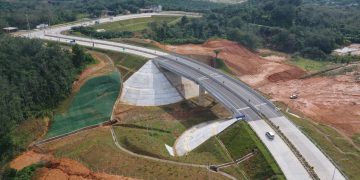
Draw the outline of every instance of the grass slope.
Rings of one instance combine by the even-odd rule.
[[[283,113],[296,124],[306,135],[310,136],[313,141],[335,161],[337,165],[339,165],[341,169],[347,175],[349,179],[358,179],[360,176],[360,152],[349,140],[339,133],[333,128],[323,124],[318,124],[314,123],[309,120],[295,117],[285,112]]]
[[[103,172],[137,178],[142,179],[165,179],[169,180],[176,179],[209,179],[210,177],[214,180],[219,179],[226,179],[225,177],[219,174],[209,172],[208,170],[200,168],[174,165],[136,157],[127,154],[118,149],[113,142],[110,132],[108,128],[102,127],[104,128],[98,128],[88,131],[82,132],[78,134],[46,145],[48,150],[54,150],[57,157],[67,157],[79,161],[93,170],[99,172]]]
[[[128,78],[135,72],[139,69],[146,63],[148,59],[143,57],[130,54],[115,52],[113,51],[99,50],[104,53],[112,59],[116,67],[120,72],[122,81],[124,81]]]
[[[237,177],[242,179],[244,174],[251,179],[271,179],[269,178],[285,179],[280,168],[278,166],[273,158],[266,148],[247,123],[242,121],[235,124],[230,127],[220,134],[218,135],[220,139],[226,147],[233,160],[238,159],[253,151],[255,149],[257,153],[253,157],[246,161],[240,164],[236,167],[227,168],[225,171],[232,174]],[[241,169],[243,172],[241,173]]]
[[[123,108],[126,113],[121,115],[121,124],[116,125],[114,128],[120,143],[129,150],[139,153],[164,159],[169,159],[177,161],[188,162],[203,164],[214,164],[228,162],[231,160],[226,155],[220,144],[215,139],[211,139],[187,155],[182,157],[174,157],[170,156],[165,147],[165,144],[172,146],[177,138],[187,129],[192,126],[207,121],[217,119],[217,116],[212,112],[210,108],[206,108],[197,106],[193,107],[190,101],[159,107],[134,107],[121,104],[119,108]],[[132,108],[129,110],[125,110],[129,107]]]
[[[126,20],[101,24],[93,26],[95,27],[93,28],[100,29],[104,29],[107,31],[120,32],[124,31],[139,32],[145,29],[149,28],[150,23],[155,22],[160,22],[171,23],[176,21],[181,18],[180,17],[174,16],[153,16],[149,18],[139,18]]]
[[[109,120],[112,111],[113,105],[119,93],[120,87],[120,78],[119,73],[115,72],[110,74],[93,78],[89,80],[82,86],[80,90],[75,96],[69,108],[65,113],[61,114],[57,114],[51,124],[50,128],[46,137],[51,137],[59,135],[73,131],[87,126],[97,124]]]
[[[328,61],[322,61],[306,59],[301,57],[297,57],[289,61],[289,63],[297,66],[302,69],[306,71],[319,71],[324,69],[329,65],[332,63]]]

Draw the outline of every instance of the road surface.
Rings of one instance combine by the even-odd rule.
[[[21,34],[21,36],[68,43],[72,40],[76,40],[77,44],[85,46],[133,54],[154,59],[158,66],[183,76],[196,82],[204,88],[233,113],[235,117],[240,114],[245,114],[249,124],[257,134],[267,147],[288,179],[311,179],[308,173],[294,154],[282,139],[277,136],[271,141],[265,137],[265,132],[274,130],[260,117],[264,116],[280,127],[280,129],[313,168],[316,173],[320,178],[325,180],[332,179],[341,180],[345,178],[339,171],[321,151],[293,124],[284,116],[280,113],[272,103],[245,84],[237,80],[232,78],[217,70],[188,58],[141,47],[126,44],[93,39],[61,35],[60,32],[71,29],[74,26],[94,24],[94,21],[88,21],[50,28],[45,30],[28,32]],[[152,15],[159,15],[155,13],[147,14],[140,14],[120,16],[110,19],[110,18],[99,19],[100,23],[114,21],[136,18],[149,17]],[[179,15],[171,13],[168,14],[164,13],[160,15]]]

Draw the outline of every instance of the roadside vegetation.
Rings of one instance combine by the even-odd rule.
[[[225,118],[229,114],[221,114],[225,109],[221,108],[210,101],[206,107],[201,107],[196,105],[197,99],[192,100],[165,106],[157,107],[136,107],[123,104],[119,104],[115,113],[119,120],[119,123],[114,125],[114,129],[118,138],[120,144],[127,149],[136,153],[169,160],[207,165],[212,164],[220,164],[233,161],[244,156],[249,153],[256,151],[255,156],[237,166],[233,166],[223,170],[241,179],[245,177],[252,179],[263,179],[275,177],[279,178],[283,178],[283,174],[272,157],[256,135],[245,122],[237,123],[218,135],[210,139],[186,155],[181,157],[172,157],[166,149],[165,144],[172,146],[180,135],[187,129],[202,122],[212,120]]]
[[[107,51],[101,50],[101,52],[105,53],[107,56],[111,58],[114,63],[114,64],[121,74],[121,78],[123,82],[127,80],[130,76],[143,66],[147,61],[148,59],[143,57],[129,54],[116,52],[112,51]]]
[[[323,5],[315,5],[311,3],[305,3],[299,0],[296,1],[290,0],[283,1],[279,0],[272,0],[265,3],[256,0],[252,0],[239,4],[217,9],[205,14],[202,18],[188,19],[185,17],[178,23],[171,25],[158,23],[151,25],[153,33],[151,38],[157,41],[168,43],[198,43],[203,42],[212,37],[226,38],[240,43],[251,49],[259,47],[264,47],[288,53],[293,53],[306,58],[317,59],[327,59],[332,50],[339,46],[345,45],[350,42],[359,42],[359,34],[358,30],[359,24],[353,19],[358,19],[360,15],[359,7],[339,7]]]
[[[120,76],[118,72],[113,72],[113,73],[93,78],[87,81],[76,94],[70,105],[66,111],[62,113],[56,115],[52,121],[48,132],[46,138],[60,135],[74,131],[83,128],[87,126],[98,124],[109,120],[112,112],[113,106],[119,94],[120,88]]]
[[[116,15],[123,14],[128,12],[133,13],[137,13],[140,8],[144,8],[153,5],[157,5],[161,4],[165,10],[203,11],[208,11],[208,10],[226,6],[226,4],[213,3],[208,1],[188,0],[179,1],[159,0],[104,0],[100,1],[96,0],[90,0],[84,1],[80,0],[66,1],[48,1],[29,0],[25,1],[0,1],[0,28],[8,26],[15,26],[21,29],[28,29],[28,21],[31,29],[37,25],[43,23],[48,23],[51,25],[78,20],[85,18],[94,18],[101,17],[106,10],[109,15]]]
[[[219,139],[223,142],[227,150],[230,154],[233,160],[239,159],[249,153],[254,152],[255,154],[254,156],[236,166],[229,167],[224,169],[225,172],[234,173],[234,176],[236,176],[240,179],[244,179],[244,176],[250,179],[270,179],[274,178],[279,179],[285,179],[285,177],[277,164],[265,146],[257,136],[252,130],[250,126],[245,122],[238,122],[227,129],[223,132],[218,135]]]
[[[156,23],[162,23],[170,25],[176,23],[182,18],[178,16],[160,16],[156,15],[151,17],[131,19],[122,21],[112,22],[97,25],[88,27],[82,27],[84,26],[77,27],[73,27],[70,32],[71,34],[79,36],[86,36],[101,39],[129,38],[134,37],[149,38],[151,33],[150,28],[151,24]],[[103,30],[102,32],[97,30]]]
[[[197,124],[207,121],[219,119],[218,118],[215,113],[217,107],[211,105],[207,107],[201,107],[196,105],[197,99],[190,100],[169,105],[157,107],[138,107],[121,104],[117,105],[116,115],[120,120],[119,124],[114,125],[114,129],[117,135],[119,142],[126,148],[137,153],[156,157],[164,159],[170,159],[178,161],[205,164],[211,163],[214,164],[227,162],[231,160],[226,157],[221,147],[214,139],[210,140],[194,151],[183,157],[171,157],[165,147],[165,144],[172,146],[177,138],[187,129]]]
[[[51,143],[50,143],[43,147],[56,153],[55,154],[58,158],[65,157],[79,161],[94,171],[99,172],[103,172],[111,174],[115,174],[142,179],[151,179],[156,177],[158,179],[207,179],[210,175],[212,179],[225,179],[222,175],[210,172],[206,169],[193,167],[182,166],[169,164],[132,156],[122,151],[115,146],[109,128],[98,128],[88,131],[79,133],[79,134]]]
[[[27,131],[21,132],[21,125],[30,120],[36,121],[47,117],[51,118],[53,115],[53,111],[59,104],[63,100],[70,95],[72,84],[78,73],[82,71],[86,65],[93,62],[93,59],[81,48],[74,46],[72,52],[62,49],[59,45],[52,43],[45,43],[38,40],[34,40],[4,36],[0,36],[0,43],[2,44],[0,48],[0,80],[1,84],[0,89],[0,98],[3,102],[0,106],[0,124],[0,167],[4,166],[12,157],[25,150],[28,142],[35,139],[38,134],[32,134]],[[38,127],[40,132],[42,127]],[[26,132],[30,134],[23,134]]]
[[[346,175],[350,179],[355,179],[360,176],[358,169],[360,168],[360,153],[359,144],[355,142],[343,135],[333,128],[327,125],[319,123],[316,123],[306,118],[299,118],[292,115],[286,112],[282,112],[293,122],[317,145],[328,155],[329,155]],[[283,104],[278,104],[284,108],[285,108]],[[353,137],[356,139],[356,135]]]

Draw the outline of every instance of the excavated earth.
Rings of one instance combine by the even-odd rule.
[[[85,166],[78,162],[67,158],[63,158],[59,159],[50,154],[42,154],[31,150],[26,152],[19,156],[10,163],[10,167],[15,169],[20,170],[25,167],[35,163],[39,163],[42,162],[45,166],[36,170],[35,174],[33,179],[46,180],[82,180],[86,179],[91,180],[133,180],[133,178],[125,177],[116,175],[112,175],[104,173],[93,172]]]
[[[219,58],[223,59],[228,66],[240,79],[253,87],[270,96],[273,100],[282,102],[286,104],[295,111],[312,119],[317,122],[323,123],[334,127],[342,133],[350,136],[360,132],[360,83],[355,81],[354,73],[348,73],[340,75],[315,77],[304,79],[299,78],[308,73],[295,66],[289,65],[287,56],[279,56],[273,55],[262,58],[255,52],[253,52],[233,42],[225,40],[210,40],[203,44],[199,45],[192,45],[194,44],[176,46],[170,45],[160,47],[166,50],[182,54],[215,57],[214,50],[220,49]],[[294,93],[298,93],[299,98],[295,100],[290,100],[289,96]]]

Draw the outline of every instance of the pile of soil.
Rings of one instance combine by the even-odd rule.
[[[306,74],[306,72],[300,69],[294,68],[292,69],[291,69],[276,73],[272,74],[269,77],[268,75],[268,80],[271,82],[286,81],[294,79],[297,79]]]
[[[360,83],[356,81],[355,73],[348,73],[344,75],[339,75],[324,77],[314,77],[306,79],[298,79],[307,73],[299,68],[285,63],[290,56],[280,53],[262,58],[255,53],[234,42],[223,40],[211,40],[198,46],[193,44],[176,46],[170,45],[158,46],[167,50],[182,54],[191,55],[197,55],[215,57],[214,49],[221,49],[219,56],[240,79],[255,88],[270,96],[276,101],[280,101],[288,105],[292,109],[318,122],[331,125],[350,137],[356,133],[360,133]],[[299,98],[295,100],[290,100],[289,96],[294,93],[298,94]],[[273,54],[268,50],[259,50],[264,54]]]

